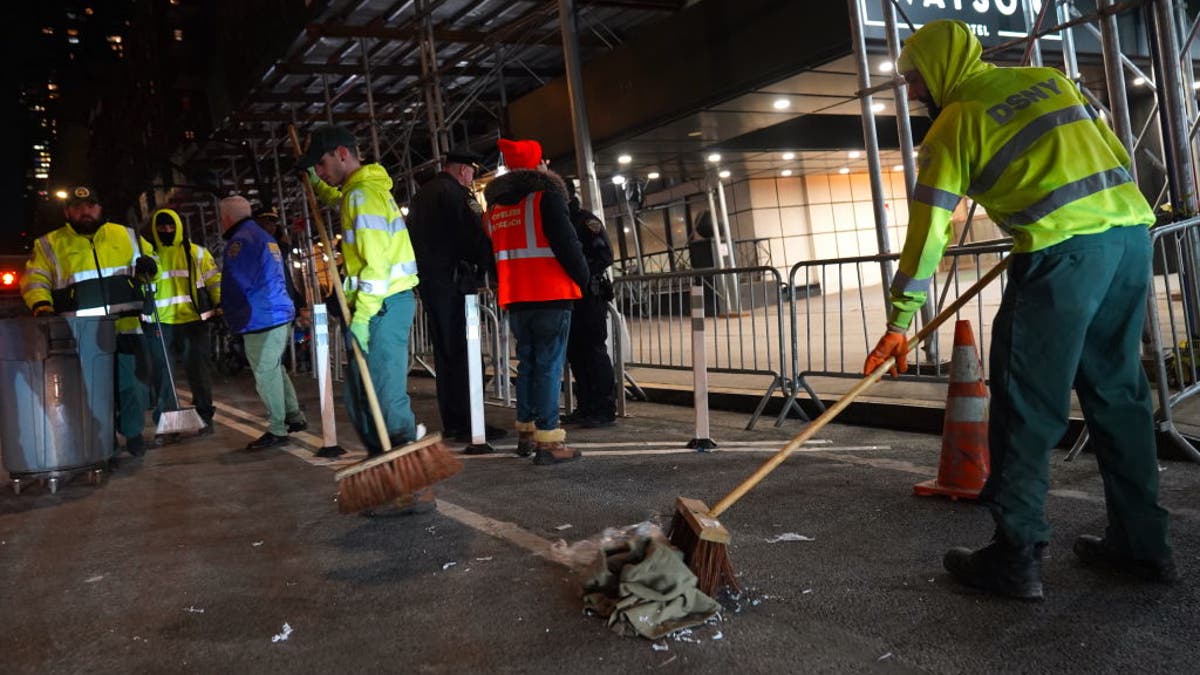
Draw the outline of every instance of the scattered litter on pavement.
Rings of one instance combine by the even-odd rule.
[[[442,570],[446,570],[452,567],[457,565],[457,561],[449,561],[451,562],[447,562],[442,565]]]
[[[144,639],[139,636],[135,635],[132,639],[135,641],[141,641]]]
[[[723,632],[719,631],[718,631],[710,638],[714,641],[723,639]]]
[[[694,637],[693,630],[685,628],[668,635],[677,642],[694,643],[699,643],[700,641]]]
[[[288,623],[285,622],[280,633],[273,636],[272,639],[272,643],[275,643],[288,640],[293,630]]]
[[[672,655],[671,657],[659,665],[659,668],[662,668],[675,661],[679,657],[676,655]]]
[[[100,581],[104,579],[106,575],[95,575],[85,580],[85,583],[95,583]]]
[[[809,537],[793,532],[789,532],[764,540],[768,543],[777,543],[787,541],[815,541],[815,538]]]
[[[182,610],[189,613],[194,613],[203,614],[206,610],[202,608],[197,608],[193,606],[190,606]]]
[[[254,547],[258,547],[263,545],[265,541],[256,541],[258,542],[253,542],[251,545]]]
[[[661,642],[655,642],[651,643],[652,651],[669,651],[669,645],[664,641]]]
[[[475,560],[480,562],[493,560],[493,556],[487,556],[485,557],[479,557],[475,558]]]
[[[891,652],[887,652],[877,659],[877,661],[883,661],[889,659],[893,657],[893,653]]]
[[[802,594],[809,594],[813,592],[813,589],[809,588],[802,591]]]
[[[560,531],[562,531],[573,528],[573,525],[569,523],[565,524],[563,524],[555,527],[554,529]]]

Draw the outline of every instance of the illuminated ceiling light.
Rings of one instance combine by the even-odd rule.
[[[707,161],[713,163],[718,163],[721,159],[721,155],[718,153],[712,153],[707,156]]]
[[[788,108],[791,104],[789,100],[785,98],[780,98],[773,101],[773,107],[777,110],[783,110]]]
[[[913,150],[912,155],[913,158],[917,158],[919,155],[919,151],[917,150]]]
[[[847,167],[843,167],[838,169],[838,173],[844,175],[850,173],[850,169]]]
[[[627,154],[621,154],[617,159],[618,163],[623,165],[628,164],[632,162],[632,157]]]
[[[614,185],[621,186],[625,184],[626,180],[624,176],[618,174],[613,176],[611,180]]]
[[[795,159],[795,152],[783,152],[782,155],[782,159],[788,161]]]
[[[1194,90],[1200,90],[1200,82],[1194,82],[1192,86]]]
[[[506,166],[501,165],[497,167],[496,172],[496,176],[502,176],[509,172]]]
[[[854,151],[849,151],[848,155],[850,159],[857,159],[861,156],[861,152],[856,150],[852,150]]]
[[[894,65],[892,61],[884,61],[880,63],[878,68],[880,73],[891,73],[894,69]]]
[[[728,178],[731,176],[731,172],[728,170],[723,170],[718,173],[720,178]]]
[[[54,196],[60,200],[65,200],[68,196],[67,190],[60,189],[55,191]]]
[[[904,170],[904,166],[900,164],[899,164],[892,166],[892,170],[895,172],[901,172]]]
[[[659,172],[651,172],[647,174],[647,178],[650,180],[655,180],[661,177]]]
[[[877,113],[885,110],[886,106],[882,103],[874,103],[871,107],[872,111]]]
[[[702,136],[702,131],[698,130],[697,131],[693,131],[686,134],[690,137],[698,137]]]
[[[623,232],[628,233],[630,232],[630,228],[628,226],[624,226],[626,227],[623,227]]]
[[[785,169],[780,172],[781,176],[788,177],[792,175],[793,171],[790,169]]]
[[[400,209],[402,216],[408,217],[409,213],[409,208],[406,206],[402,206]]]
[[[1145,78],[1141,77],[1138,77],[1133,80],[1132,84],[1135,86],[1143,86],[1146,82]]]

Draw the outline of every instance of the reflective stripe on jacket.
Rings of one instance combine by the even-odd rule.
[[[990,218],[1014,238],[1013,253],[1038,251],[1079,235],[1097,234],[1113,227],[1143,225],[1153,222],[1153,212],[1129,174],[1130,158],[1118,139],[1082,96],[1074,83],[1053,68],[998,68],[980,60],[982,50],[977,39],[962,21],[932,22],[906,42],[904,52],[922,76],[934,101],[941,109],[920,147],[918,181],[910,201],[908,231],[898,271],[891,288],[892,308],[888,323],[904,329],[925,301],[932,277],[951,237],[951,215],[964,194],[970,196],[986,209]]]
[[[161,209],[151,216],[151,228],[158,260],[159,273],[156,283],[155,301],[161,323],[174,325],[188,323],[210,318],[221,301],[220,290],[221,274],[211,253],[203,247],[186,241],[183,235],[183,226],[177,213],[169,209]],[[166,214],[174,219],[176,227],[172,241],[162,241],[154,224],[160,214]],[[148,321],[154,320],[151,316],[142,318]]]
[[[485,217],[485,224],[492,241],[497,270],[498,298],[501,307],[507,307],[513,303],[579,299],[583,296],[579,286],[570,277],[559,262],[544,232],[541,214],[542,192],[533,192],[514,205],[494,204]]]
[[[21,290],[25,302],[30,309],[40,302],[49,302],[58,314],[66,316],[118,316],[115,329],[120,333],[137,333],[141,331],[138,317],[143,309],[144,297],[141,285],[133,274],[137,257],[153,255],[149,244],[132,229],[115,223],[106,222],[90,237],[78,233],[68,224],[37,239],[21,280]]]
[[[340,190],[326,184],[310,172],[310,177],[319,196],[324,202],[340,201],[342,232],[342,251],[345,268],[344,291],[353,312],[352,322],[365,323],[378,312],[386,297],[418,286],[418,269],[414,251],[404,218],[391,193],[392,181],[380,164],[368,164],[362,166],[350,176]]]

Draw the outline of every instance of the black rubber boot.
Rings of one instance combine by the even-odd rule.
[[[1179,574],[1172,557],[1160,559],[1137,559],[1109,544],[1107,539],[1092,535],[1080,535],[1076,540],[1073,547],[1074,552],[1083,565],[1105,568],[1121,573],[1130,575],[1149,582],[1170,584],[1179,580]]]
[[[995,594],[1024,600],[1039,601],[1044,599],[1042,580],[1040,576],[1042,545],[1015,546],[997,538],[988,545],[975,551],[961,547],[953,548],[944,555],[944,567],[959,583]]]

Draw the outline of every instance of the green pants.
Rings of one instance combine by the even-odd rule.
[[[277,436],[286,436],[288,423],[305,422],[305,417],[300,409],[293,385],[286,371],[282,366],[282,359],[289,333],[289,324],[285,324],[264,331],[244,334],[243,339],[246,355],[254,375],[257,391],[268,411],[269,432]]]
[[[145,328],[149,351],[152,357],[155,371],[154,378],[158,388],[154,417],[156,424],[161,415],[162,411],[179,407],[174,389],[174,384],[168,374],[167,359],[171,358],[173,375],[178,376],[172,356],[178,356],[182,359],[187,381],[191,390],[193,406],[205,423],[211,424],[215,410],[212,401],[212,382],[210,372],[210,349],[208,325],[201,321],[179,324],[161,324],[162,341],[155,332],[161,328],[158,324],[146,324]],[[166,356],[163,351],[164,342],[168,351]]]
[[[407,389],[407,378],[409,367],[409,339],[415,311],[415,300],[412,291],[403,291],[387,297],[379,310],[370,320],[370,335],[366,362],[387,430],[391,444],[397,446],[416,440],[416,423]],[[369,455],[379,454],[382,450],[378,432],[366,398],[365,389],[356,360],[351,356],[344,385],[344,398],[351,421]],[[343,330],[347,341],[354,339],[347,330]],[[348,352],[353,348],[347,343]]]
[[[1008,285],[995,321],[990,359],[990,432],[991,473],[980,497],[993,513],[1000,534],[1019,546],[1049,541],[1050,527],[1043,512],[1049,484],[1050,452],[1066,431],[1072,385],[1081,403],[1103,480],[1108,514],[1107,538],[1136,558],[1161,558],[1169,554],[1166,511],[1158,505],[1158,471],[1151,396],[1139,355],[1150,277],[1150,249],[1146,226],[1114,228],[1100,234],[1076,237],[1038,252],[1012,255]]]
[[[149,368],[143,335],[130,333],[117,335],[116,374],[117,396],[117,431],[127,438],[142,435],[145,424],[145,412],[148,406],[149,396]]]

